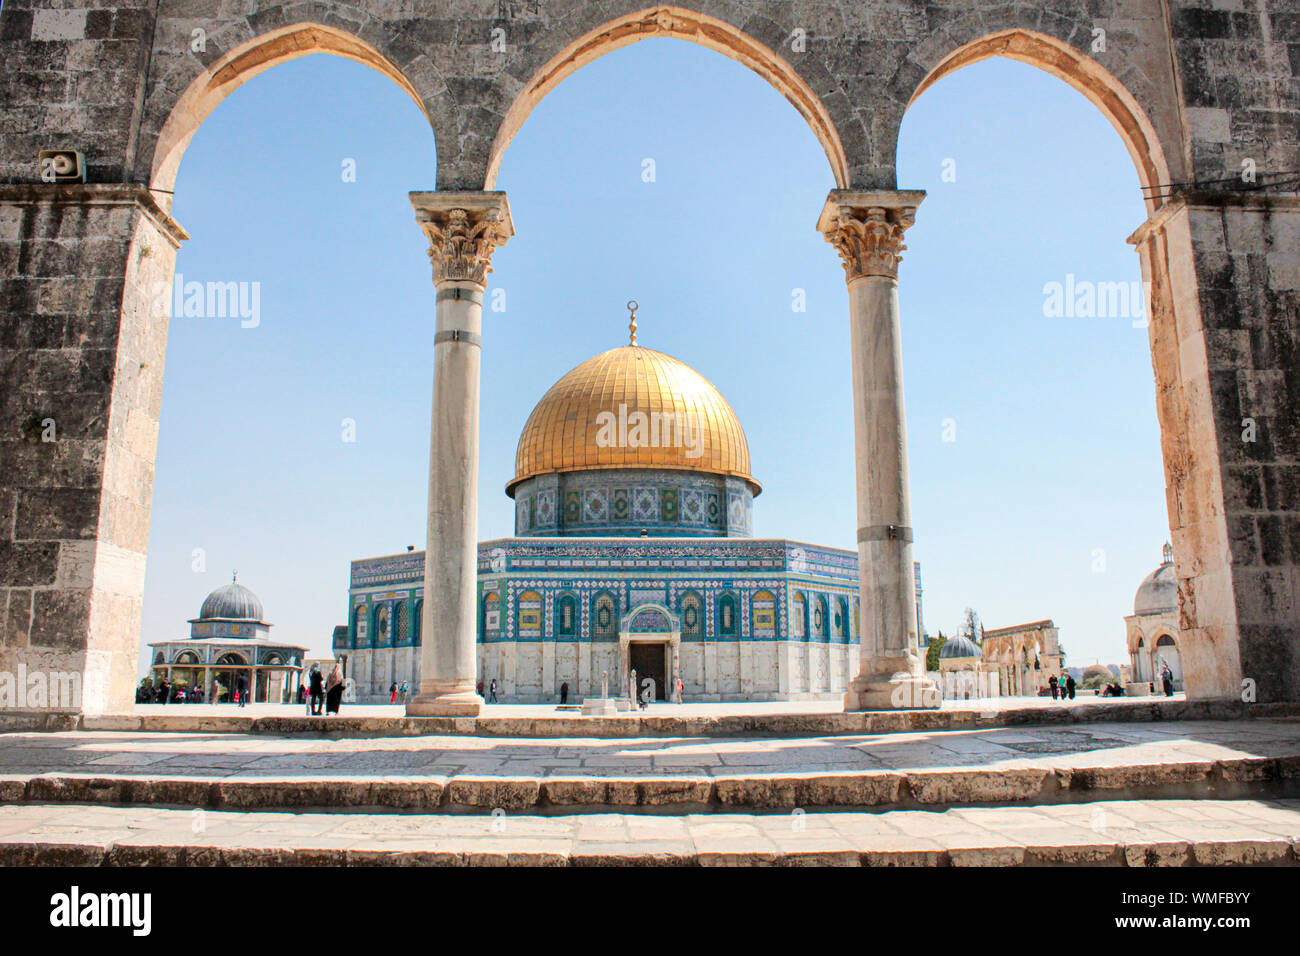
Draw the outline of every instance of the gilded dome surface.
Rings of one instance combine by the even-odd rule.
[[[509,495],[519,483],[541,474],[607,469],[645,468],[685,470],[744,478],[756,495],[761,487],[751,476],[746,436],[733,409],[715,386],[692,368],[669,355],[635,344],[608,350],[577,366],[549,389],[528,418],[517,446],[516,475],[506,488]]]

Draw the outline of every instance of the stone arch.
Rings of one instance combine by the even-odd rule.
[[[1096,60],[1055,36],[1023,28],[1012,28],[983,34],[956,46],[948,31],[936,34],[913,51],[909,64],[913,67],[919,62],[928,63],[928,70],[907,96],[908,107],[934,84],[964,67],[994,57],[1001,57],[1032,65],[1065,82],[1096,106],[1117,131],[1133,161],[1146,196],[1148,213],[1162,205],[1155,187],[1169,184],[1172,180],[1169,161],[1157,130],[1136,96],[1123,82]],[[960,35],[961,27],[950,31]]]
[[[529,77],[507,107],[485,158],[484,190],[494,189],[504,153],[528,116],[543,98],[569,76],[606,53],[649,38],[675,38],[698,44],[743,64],[768,81],[804,117],[826,153],[837,187],[848,187],[850,177],[848,161],[836,120],[808,80],[769,46],[725,20],[675,6],[666,5],[644,8],[615,18],[575,36],[576,28],[556,27],[548,36],[536,37],[527,54],[535,61],[553,51],[548,59],[525,72]]]
[[[453,141],[455,122],[446,110],[433,107],[432,97],[427,103],[402,68],[372,44],[345,30],[313,22],[301,22],[262,33],[244,41],[202,69],[170,107],[158,130],[148,176],[149,185],[156,190],[172,191],[181,160],[188,145],[206,118],[235,90],[254,77],[281,63],[318,53],[336,55],[365,65],[391,80],[411,98],[431,125],[436,143]],[[437,87],[443,85],[434,77]]]

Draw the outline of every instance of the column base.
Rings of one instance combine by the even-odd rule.
[[[474,717],[480,714],[484,705],[484,699],[473,690],[467,691],[452,691],[444,693],[419,694],[408,701],[406,708],[406,716],[429,716]]]
[[[851,682],[844,696],[844,712],[917,709],[938,709],[941,704],[941,693],[936,683],[926,676],[900,672],[892,675],[876,675],[860,676]]]

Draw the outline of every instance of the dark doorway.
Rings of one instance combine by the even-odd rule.
[[[634,642],[629,645],[631,667],[637,672],[638,694],[645,685],[645,681],[648,677],[654,681],[650,700],[655,701],[667,699],[665,656],[666,645],[662,643],[644,643]]]

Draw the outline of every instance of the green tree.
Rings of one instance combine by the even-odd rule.
[[[937,637],[932,637],[927,647],[926,658],[926,671],[935,671],[939,670],[939,658],[940,652],[947,639],[940,630]]]

